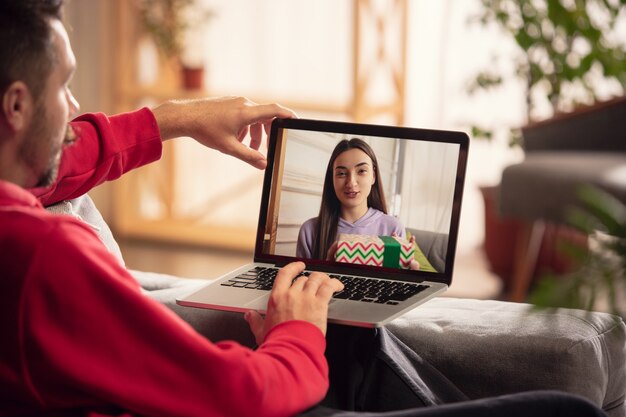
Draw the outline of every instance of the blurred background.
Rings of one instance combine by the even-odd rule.
[[[514,263],[516,238],[503,229],[507,252],[497,268],[485,250],[486,190],[498,188],[504,168],[524,160],[524,150],[510,130],[582,106],[624,95],[624,67],[618,67],[616,77],[580,58],[587,56],[595,44],[584,40],[558,46],[558,14],[586,12],[576,18],[584,29],[590,22],[602,28],[623,55],[626,32],[626,17],[618,0],[608,10],[601,1],[580,1],[380,0],[262,0],[72,0],[66,9],[66,22],[79,65],[71,87],[84,112],[116,113],[153,105],[169,99],[240,94],[260,103],[277,102],[294,109],[300,116],[465,131],[472,137],[453,285],[448,295],[477,298],[503,298]],[[263,173],[225,156],[200,147],[189,139],[168,142],[162,160],[115,182],[102,185],[90,193],[120,242],[128,267],[196,278],[213,278],[251,260]],[[533,69],[522,34],[551,34],[555,51],[564,54],[568,67],[586,69],[585,82],[566,86],[570,98],[557,105],[553,100],[554,86],[544,85],[546,92],[529,98],[530,78],[519,72],[524,64]]]

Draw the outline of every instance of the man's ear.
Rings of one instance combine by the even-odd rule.
[[[28,125],[28,119],[31,117],[33,104],[32,96],[28,87],[23,81],[15,81],[6,89],[2,97],[2,114],[9,128],[15,132],[22,130]]]

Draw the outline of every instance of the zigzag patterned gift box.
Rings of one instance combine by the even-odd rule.
[[[384,236],[376,236],[352,234],[339,234],[337,250],[335,257],[335,261],[348,263],[408,269],[414,256],[415,249],[414,244],[409,241],[398,237]]]

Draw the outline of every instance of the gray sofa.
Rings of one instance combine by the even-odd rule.
[[[516,303],[467,299],[436,298],[388,324],[388,328],[408,345],[433,364],[471,398],[477,398],[536,389],[556,389],[582,395],[601,407],[612,417],[626,417],[625,393],[626,389],[626,328],[621,318],[603,313],[587,313],[582,311],[565,309],[536,312],[529,305]],[[146,294],[167,305],[201,333],[211,340],[233,339],[252,346],[253,339],[242,316],[238,314],[181,307],[175,304],[175,298],[207,284],[204,280],[188,279],[141,271],[131,271],[143,288]],[[53,206],[50,210],[77,216],[93,226],[109,249],[123,262],[120,251],[109,229],[88,196]]]
[[[407,232],[414,236],[417,244],[432,266],[438,271],[444,271],[448,244],[448,235],[429,231],[407,228]]]
[[[592,185],[605,190],[622,202],[626,202],[626,178],[623,173],[626,166],[626,144],[624,140],[626,133],[626,95],[569,113],[560,114],[550,119],[525,126],[522,130],[525,159],[504,169],[502,176],[499,205],[501,213],[508,217],[531,220],[542,219],[557,223],[567,222],[567,209],[581,204],[577,194],[582,184]]]

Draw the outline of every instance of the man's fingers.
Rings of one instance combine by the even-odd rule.
[[[244,314],[244,317],[247,322],[249,326],[251,331],[255,337],[257,344],[262,344],[264,337],[263,330],[264,320],[260,314],[256,311],[250,310]]]
[[[329,279],[320,285],[317,291],[317,296],[323,300],[327,302],[332,298],[333,294],[342,290],[343,290],[344,286],[339,280],[335,279]]]
[[[292,289],[301,291],[302,290],[303,290],[305,286],[308,281],[308,277],[305,275],[299,275],[293,282],[291,286]]]
[[[247,135],[249,131],[249,127],[250,126],[246,125],[238,132],[237,139],[238,142],[242,142],[245,138]]]
[[[310,275],[307,281],[304,286],[304,291],[314,294],[318,294],[321,289],[326,286],[330,286],[333,292],[343,290],[343,284],[339,281],[335,279],[331,279],[328,275],[321,273],[315,272]]]
[[[312,273],[308,278],[304,284],[303,291],[312,294],[316,294],[319,287],[321,285],[325,278],[328,279],[326,276],[319,273]]]
[[[303,262],[293,262],[281,268],[277,275],[274,283],[273,290],[280,292],[288,290],[290,288],[293,278],[299,275],[304,271],[305,265]]]
[[[251,139],[250,144],[250,148],[257,150],[259,149],[262,141],[262,125],[257,123],[256,124],[252,124],[250,127],[250,135]]]
[[[281,106],[277,104],[265,104],[263,105],[256,105],[253,107],[251,107],[251,111],[248,118],[248,123],[250,124],[262,122],[263,123],[276,117],[281,118],[294,118],[298,116],[291,110]]]
[[[277,104],[271,104],[259,105],[245,98],[244,104],[247,108],[243,118],[245,125],[239,132],[236,139],[241,143],[247,134],[250,133],[250,144],[248,148],[244,144],[240,147],[227,150],[226,153],[236,157],[259,169],[265,169],[267,165],[267,160],[258,150],[262,144],[263,130],[267,132],[272,122],[276,117],[281,118],[290,118],[297,117],[293,111]]]
[[[238,142],[234,142],[231,146],[229,146],[222,151],[227,154],[237,158],[251,165],[256,168],[261,169],[265,169],[267,165],[267,161],[265,156],[256,150],[250,148],[243,144]]]

